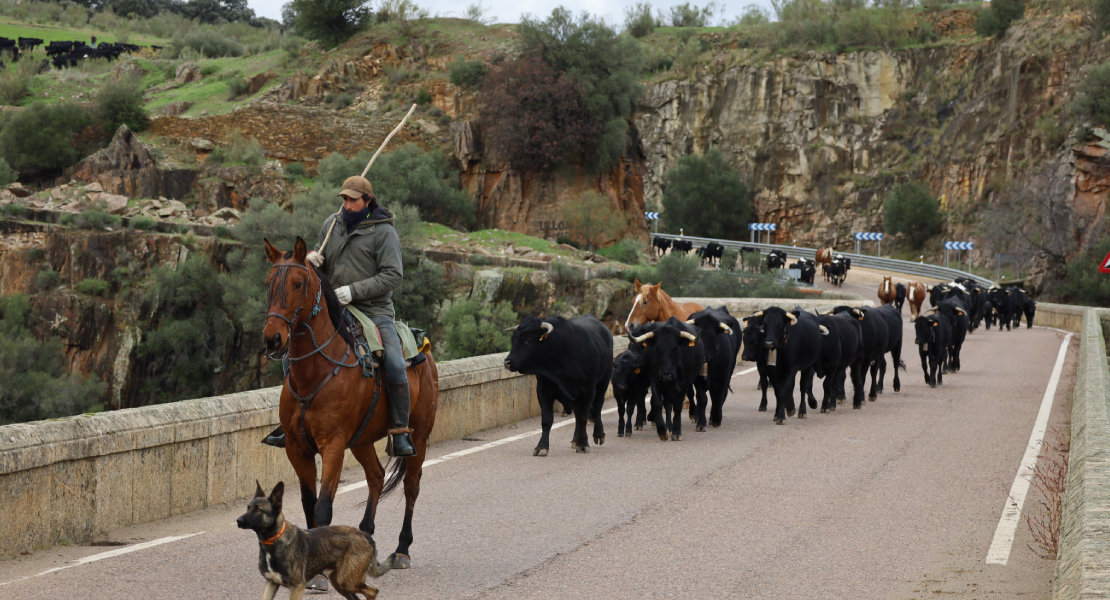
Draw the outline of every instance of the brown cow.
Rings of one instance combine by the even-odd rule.
[[[827,282],[829,279],[829,268],[831,265],[833,258],[833,250],[830,246],[826,248],[820,249],[816,252],[815,258],[815,262],[822,265],[822,272]]]
[[[885,275],[882,282],[878,288],[877,292],[878,298],[882,305],[890,304],[894,302],[897,294],[893,283],[891,277]]]
[[[920,313],[921,306],[926,296],[925,286],[918,282],[910,281],[907,286],[907,293],[906,297],[910,305],[911,315],[911,320],[916,320]]]

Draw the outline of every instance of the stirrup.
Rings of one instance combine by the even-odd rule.
[[[284,448],[286,445],[286,437],[282,427],[280,425],[263,439],[260,443],[280,448]]]
[[[389,431],[387,435],[386,450],[387,455],[393,457],[407,457],[416,455],[416,451],[411,436],[412,429],[408,428],[397,428]]]

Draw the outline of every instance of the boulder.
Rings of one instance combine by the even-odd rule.
[[[192,148],[198,151],[203,151],[205,152],[210,151],[214,148],[214,144],[210,140],[195,137],[190,139],[189,143]]]
[[[248,85],[248,90],[247,95],[253,95],[257,93],[270,81],[274,79],[277,75],[272,71],[260,73],[246,80]]]
[[[239,222],[241,215],[239,211],[230,207],[224,207],[212,213],[211,218],[235,222]]]
[[[21,198],[25,198],[34,194],[34,190],[23,186],[19,181],[6,186],[6,190],[16,197]]]
[[[179,66],[176,72],[175,79],[176,83],[183,85],[198,80],[202,77],[200,69],[196,64],[197,63],[189,61]]]
[[[160,111],[163,116],[179,116],[188,110],[194,103],[187,101],[176,101],[168,104],[162,107]]]
[[[127,209],[128,197],[122,195],[106,194],[99,194],[96,202],[103,206],[104,211],[113,214],[122,214]]]
[[[121,125],[106,148],[100,150],[80,162],[71,169],[72,178],[87,185],[98,183],[104,192],[132,197],[154,197],[159,195],[174,198],[181,198],[189,193],[198,173],[192,169],[161,169],[149,146],[138,139],[125,125]],[[63,177],[59,183],[69,182],[69,177]]]

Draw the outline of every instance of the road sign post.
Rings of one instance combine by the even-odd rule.
[[[762,231],[767,231],[767,243],[770,244],[770,231],[777,231],[777,224],[773,223],[749,223],[750,239],[751,241],[755,242],[755,236],[759,235],[762,241]]]
[[[856,253],[861,254],[860,247],[862,241],[878,241],[877,257],[881,257],[881,242],[883,238],[883,233],[857,232],[853,234],[853,236],[856,242]]]
[[[650,220],[654,222],[655,233],[658,233],[658,229],[659,213],[657,212],[645,212],[645,219]]]
[[[961,269],[961,252],[964,250],[973,250],[974,246],[974,242],[956,242],[948,241],[943,244],[945,251],[945,267],[949,267],[949,250],[957,250],[957,257],[958,269]]]

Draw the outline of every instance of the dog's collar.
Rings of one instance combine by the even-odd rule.
[[[285,530],[286,522],[283,522],[281,527],[277,534],[268,539],[264,541],[260,541],[259,543],[265,545],[272,545],[275,541],[281,537]]]

